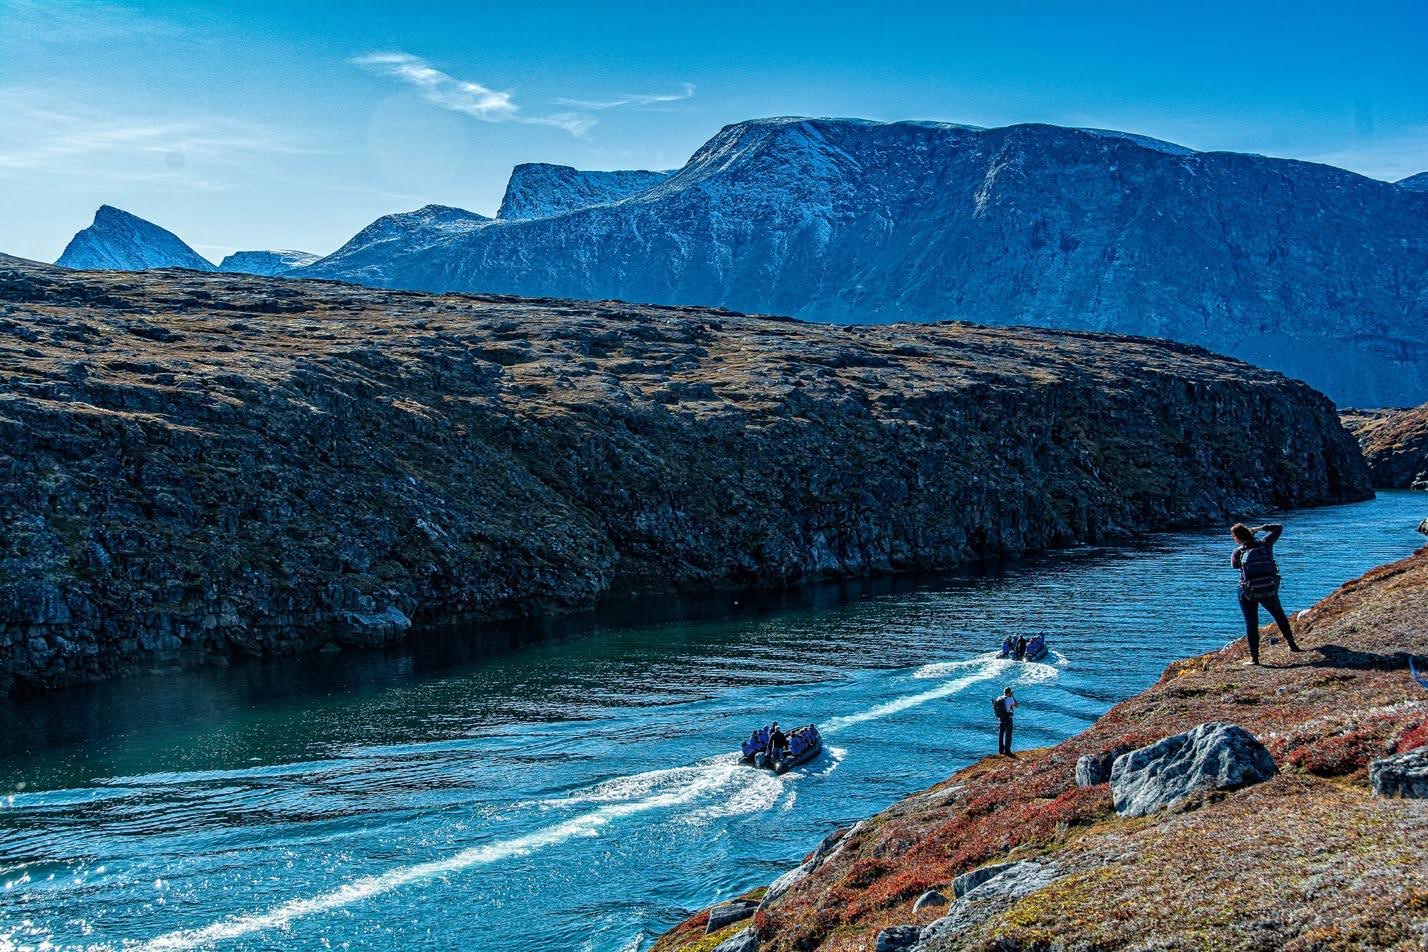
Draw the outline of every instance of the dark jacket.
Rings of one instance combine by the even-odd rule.
[[[1283,531],[1283,526],[1278,524],[1264,525],[1265,535],[1261,538],[1257,538],[1253,543],[1238,545],[1232,554],[1231,567],[1239,571],[1245,553],[1249,548],[1267,547],[1271,549],[1271,555],[1273,546],[1281,536]]]

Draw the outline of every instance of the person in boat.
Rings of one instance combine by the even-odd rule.
[[[1010,658],[1014,656],[1016,648],[1016,636],[1008,635],[1002,643],[1001,654],[1002,658]]]
[[[1003,694],[994,700],[993,707],[999,722],[998,755],[1012,756],[1013,716],[1017,704],[1011,687],[1006,687]]]
[[[1252,527],[1237,522],[1230,531],[1237,544],[1230,564],[1240,573],[1239,590],[1239,603],[1244,619],[1251,664],[1260,665],[1259,640],[1259,610],[1261,606],[1269,612],[1292,652],[1301,651],[1294,638],[1290,624],[1279,598],[1280,577],[1273,554],[1273,547],[1283,533],[1283,525],[1269,524]]]
[[[1026,637],[1023,635],[1018,638],[1015,653],[1016,660],[1024,660],[1026,656],[1028,641]]]
[[[781,729],[778,723],[774,722],[771,726],[767,751],[767,755],[770,760],[777,759],[786,754],[788,747],[788,737]]]

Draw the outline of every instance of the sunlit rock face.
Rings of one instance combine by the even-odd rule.
[[[0,514],[0,681],[52,686],[167,660],[292,652],[332,642],[366,644],[405,636],[412,627],[461,615],[496,617],[586,606],[608,591],[786,584],[806,579],[927,570],[1226,518],[1234,512],[1363,498],[1370,492],[1363,457],[1327,398],[1299,382],[1182,344],[1125,337],[956,323],[847,327],[703,309],[384,291],[345,284],[192,272],[76,272],[0,256]]]

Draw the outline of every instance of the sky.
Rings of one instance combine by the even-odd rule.
[[[1391,181],[1428,168],[1428,2],[1396,3],[1060,3],[742,2],[496,3],[348,2],[0,0],[0,251],[52,261],[101,204],[116,205],[168,228],[214,261],[236,249],[289,248],[327,254],[379,215],[439,202],[493,215],[513,165],[538,160],[592,169],[675,168],[725,124],[772,115],[855,116],[882,120],[931,119],[990,126],[1036,122],[1128,130],[1202,149],[1245,151],[1328,163]]]

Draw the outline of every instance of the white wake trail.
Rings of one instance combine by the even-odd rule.
[[[977,683],[991,679],[999,673],[999,669],[992,667],[977,673],[950,680],[926,691],[897,698],[861,712],[831,719],[820,731],[824,734],[834,734],[849,726],[886,717],[914,707],[956,694]]]
[[[285,928],[294,920],[335,910],[417,883],[530,853],[580,837],[594,837],[611,821],[654,810],[685,805],[703,796],[727,781],[727,771],[711,770],[674,790],[628,802],[614,803],[527,834],[463,850],[445,858],[394,869],[384,873],[362,877],[329,892],[284,903],[263,912],[233,917],[204,927],[171,932],[142,942],[125,944],[125,949],[135,952],[168,952],[191,949],[264,931]]]

